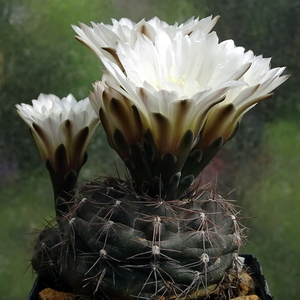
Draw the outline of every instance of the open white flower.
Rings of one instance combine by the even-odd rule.
[[[107,132],[114,148],[121,153],[121,148],[137,141],[132,141],[127,126],[123,126],[124,122],[115,122],[121,116],[112,109],[108,109],[109,103],[117,98],[127,106],[136,108],[143,123],[147,144],[151,144],[152,151],[150,163],[157,165],[151,170],[153,177],[160,177],[165,185],[169,185],[177,180],[176,187],[182,182],[190,182],[204,168],[226,141],[232,137],[243,115],[258,102],[269,97],[272,91],[289,77],[283,74],[284,68],[270,69],[270,59],[254,55],[252,51],[245,52],[244,47],[236,47],[232,39],[220,43],[215,32],[209,33],[200,26],[193,25],[188,34],[178,26],[176,31],[170,31],[168,26],[158,26],[155,35],[143,34],[142,30],[132,38],[127,37],[131,36],[128,32],[126,37],[115,39],[115,55],[117,59],[112,60],[106,55],[99,55],[107,71],[103,79],[104,83],[96,83],[94,92],[89,98],[98,103],[97,111],[101,112],[100,116],[110,128]],[[136,152],[130,150],[122,152],[131,162],[136,159],[130,153]],[[133,173],[137,165],[128,163]],[[91,47],[95,47],[95,43],[89,44],[85,41]],[[129,119],[129,115],[121,118]],[[104,42],[99,39],[99,45]]]
[[[178,32],[172,40],[163,30],[157,34],[155,44],[143,35],[138,38],[134,48],[131,48],[126,42],[120,42],[118,48],[118,56],[124,68],[124,72],[115,64],[103,56],[102,60],[108,72],[106,84],[128,98],[143,114],[148,120],[158,147],[162,153],[170,151],[175,153],[178,142],[188,128],[194,133],[194,140],[196,140],[204,124],[208,111],[215,105],[224,99],[225,94],[229,89],[245,86],[245,82],[239,80],[250,67],[250,63],[244,59],[244,48],[229,48],[226,43],[219,44],[215,33],[207,35],[199,29],[188,36]],[[164,130],[160,130],[163,124],[164,122]]]
[[[48,95],[44,94],[40,94],[37,100],[32,100],[32,105],[24,104],[16,105],[19,114],[29,127],[43,159],[50,162],[54,170],[63,177],[69,170],[73,170],[78,173],[85,161],[85,154],[88,144],[93,133],[99,122],[99,119],[92,108],[87,98],[77,102],[75,98],[70,94],[68,96],[61,99],[52,94]]]
[[[112,18],[112,25],[100,23],[91,22],[92,28],[82,23],[79,23],[80,27],[73,25],[74,31],[78,34],[77,39],[93,51],[99,57],[104,56],[108,57],[111,61],[117,63],[121,68],[121,64],[116,53],[119,41],[123,41],[133,46],[134,46],[139,35],[143,34],[149,38],[154,43],[158,32],[163,31],[173,38],[179,30],[183,35],[187,35],[199,28],[205,33],[208,33],[214,26],[219,18],[218,16],[213,18],[211,16],[200,20],[197,18],[191,18],[186,23],[178,25],[177,23],[170,25],[156,17],[155,17],[148,21],[142,20],[140,22],[136,23],[126,18],[123,18],[118,21]]]

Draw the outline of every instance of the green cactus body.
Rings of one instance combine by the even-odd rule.
[[[74,293],[97,298],[105,295],[112,299],[155,299],[163,297],[167,299],[204,298],[234,269],[235,256],[240,244],[241,231],[238,225],[232,204],[221,197],[200,189],[193,191],[183,199],[168,201],[158,198],[153,199],[146,196],[138,196],[128,182],[112,179],[104,182],[96,181],[78,189],[74,202],[69,204],[69,212],[58,221],[58,228],[48,228],[42,232],[36,245],[32,263],[34,268],[45,280],[50,279],[58,284],[67,284]]]

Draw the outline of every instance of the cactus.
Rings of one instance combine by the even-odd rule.
[[[47,226],[37,239],[31,265],[44,281],[58,289],[67,291],[86,299],[180,299],[229,299],[238,294],[241,266],[238,252],[243,240],[243,231],[232,203],[203,187],[192,187],[193,182],[221,148],[235,133],[244,114],[259,102],[270,97],[273,90],[289,77],[283,74],[284,68],[270,69],[270,60],[234,45],[232,39],[220,43],[215,32],[209,33],[219,17],[209,17],[201,20],[192,18],[183,24],[170,25],[156,18],[136,24],[126,19],[114,20],[112,26],[92,23],[92,28],[82,24],[73,27],[78,35],[77,39],[90,48],[101,60],[105,68],[102,80],[94,83],[94,91],[89,93],[89,104],[86,99],[77,104],[72,95],[60,100],[54,95],[42,95],[30,105],[17,105],[19,114],[29,126],[50,174],[54,192],[56,217],[54,226]],[[100,120],[110,145],[122,159],[131,177],[126,180],[116,178],[98,179],[80,187],[76,186],[78,174],[87,157],[86,150],[90,139]]]
[[[74,293],[82,296],[101,297],[132,299],[154,299],[164,297],[168,299],[204,298],[226,279],[229,273],[235,270],[236,254],[241,242],[242,230],[238,224],[236,214],[232,203],[201,188],[191,190],[181,199],[166,201],[158,197],[154,198],[136,194],[130,181],[112,178],[104,181],[98,180],[79,188],[72,202],[67,203],[69,210],[58,222],[57,228],[47,228],[42,232],[36,245],[32,261],[32,265],[45,281],[55,282],[57,287],[67,285]]]

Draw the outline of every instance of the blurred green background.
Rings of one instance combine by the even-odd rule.
[[[192,16],[220,15],[221,19],[215,28],[221,40],[232,38],[237,45],[253,50],[256,55],[262,54],[266,57],[272,57],[272,67],[287,66],[287,72],[293,76],[277,90],[272,98],[258,105],[245,116],[240,129],[234,139],[229,142],[203,175],[204,182],[217,179],[218,191],[230,199],[235,199],[240,207],[243,224],[252,230],[247,231],[248,240],[242,252],[254,254],[261,263],[272,293],[276,299],[298,299],[300,292],[300,242],[299,238],[300,192],[300,127],[299,74],[300,40],[300,0],[210,0],[110,0],[0,0],[0,175],[0,300],[22,300],[27,298],[35,277],[30,267],[30,261],[34,237],[54,215],[51,187],[46,170],[24,123],[16,114],[14,105],[18,103],[29,103],[41,93],[52,93],[62,97],[72,93],[78,100],[86,97],[94,81],[101,78],[100,63],[92,53],[74,39],[70,24],[87,23],[91,21],[109,23],[111,18],[127,17],[137,21],[143,18],[148,19],[156,15],[170,23],[183,22]],[[107,145],[103,130],[99,128],[89,147],[89,159],[81,174],[81,179],[116,173],[114,163],[121,165],[116,155]]]

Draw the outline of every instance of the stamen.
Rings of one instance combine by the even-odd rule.
[[[180,78],[176,76],[169,75],[167,79],[168,79],[169,82],[175,83],[180,85],[184,85],[185,83],[186,75],[184,75],[181,77]]]

